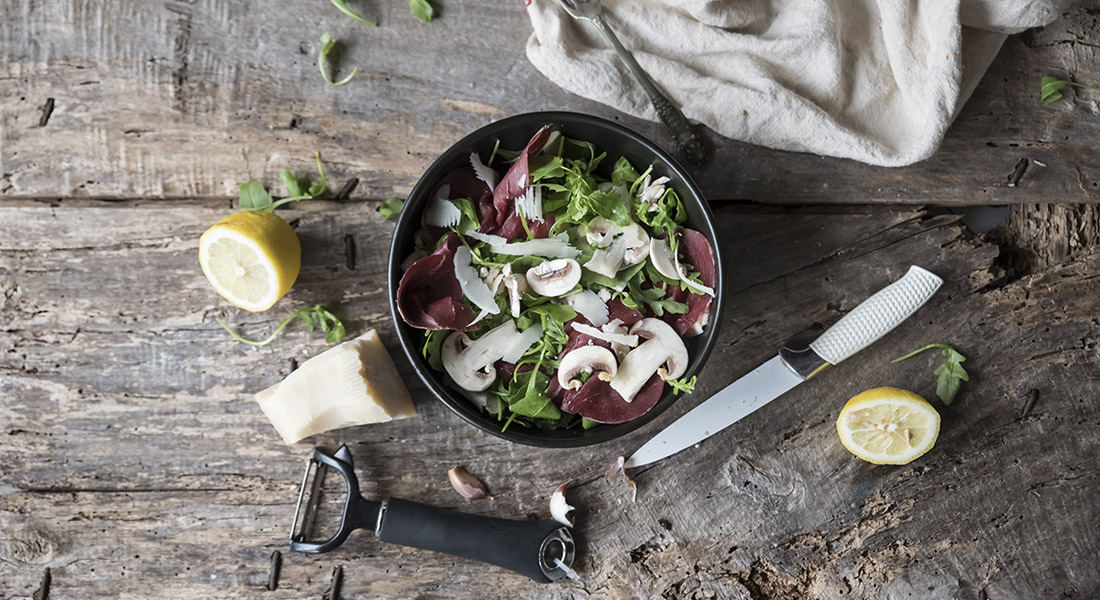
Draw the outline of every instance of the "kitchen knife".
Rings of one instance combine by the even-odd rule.
[[[672,455],[707,438],[733,424],[831,365],[835,365],[873,343],[910,317],[936,292],[943,282],[938,276],[918,266],[911,266],[906,275],[873,295],[857,306],[802,350],[781,349],[776,356],[721,390],[655,436],[625,461],[624,468],[640,467]]]

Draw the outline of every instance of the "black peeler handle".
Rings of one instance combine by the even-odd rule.
[[[572,538],[562,524],[552,520],[510,520],[469,514],[393,498],[386,501],[381,528],[376,532],[382,541],[440,552],[497,565],[524,575],[538,582],[548,583],[560,577],[550,578],[547,572],[556,570],[553,559],[559,557],[567,564],[572,564]]]

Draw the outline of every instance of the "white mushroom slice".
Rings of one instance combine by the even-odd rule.
[[[652,238],[650,242],[650,251],[649,255],[654,268],[662,275],[674,280],[679,280],[680,276],[679,272],[675,265],[675,261],[668,239]]]
[[[614,234],[617,226],[601,217],[596,217],[589,222],[586,226],[586,239],[589,244],[597,248],[604,248],[608,246],[612,243]]]
[[[598,372],[598,377],[604,381],[611,381],[616,374],[618,365],[615,355],[609,350],[601,346],[592,345],[590,346],[582,346],[571,351],[562,358],[558,370],[557,376],[559,385],[564,389],[578,389],[583,385],[577,378],[580,374]]]
[[[477,178],[485,182],[490,190],[495,190],[498,179],[498,176],[496,172],[482,163],[479,155],[474,151],[470,156],[470,162]]]
[[[526,272],[526,280],[532,291],[542,296],[551,297],[560,296],[570,291],[579,283],[581,275],[580,265],[573,259],[558,259],[540,263]]]
[[[521,334],[516,330],[514,321],[508,320],[485,334],[476,340],[472,340],[463,332],[453,332],[443,341],[441,354],[444,369],[456,384],[463,389],[474,392],[485,391],[496,379],[496,371],[494,365]]]
[[[624,255],[624,261],[628,264],[637,264],[643,261],[649,256],[650,250],[650,238],[643,228],[634,222],[631,227],[624,230],[624,242],[626,246],[626,251]]]
[[[471,302],[481,310],[489,314],[497,314],[501,311],[495,300],[494,295],[478,275],[477,271],[471,264],[471,252],[467,246],[462,245],[455,250],[453,260],[454,264],[455,276],[459,283],[463,293]]]
[[[650,205],[646,212],[653,212],[657,210],[660,198],[664,195],[665,189],[665,184],[671,180],[667,177],[662,176],[650,183],[648,175],[643,183],[643,188],[639,195],[639,200]]]
[[[522,295],[528,288],[527,281],[524,275],[512,273],[511,264],[507,264],[502,271],[504,275],[503,280],[504,285],[508,292],[510,312],[513,318],[519,318],[521,310],[521,303]]]
[[[579,333],[614,344],[620,344],[629,347],[636,346],[639,342],[639,336],[637,335],[609,332],[601,330],[586,324],[573,322],[569,325]]]
[[[584,290],[579,293],[568,296],[564,299],[565,303],[591,323],[597,327],[602,326],[608,322],[609,314],[609,310],[606,303],[596,293],[589,290]]]
[[[522,332],[511,344],[501,357],[502,361],[513,364],[517,363],[524,354],[541,338],[543,331],[540,324],[536,323]]]
[[[574,526],[574,521],[569,514],[576,509],[567,503],[565,499],[564,492],[572,482],[572,479],[560,485],[553,493],[550,500],[550,511],[553,518],[560,523],[572,527]]]
[[[504,276],[501,269],[497,268],[485,269],[485,273],[481,276],[494,297],[500,292],[502,285]]]
[[[610,385],[626,402],[630,402],[655,372],[665,380],[678,378],[685,372],[688,359],[687,349],[681,337],[666,322],[653,318],[644,318],[631,328],[631,332],[648,340],[630,351],[625,357]]]
[[[444,184],[438,189],[434,198],[423,215],[425,224],[438,227],[450,227],[458,225],[461,219],[462,214],[460,209],[452,202],[448,198],[450,187],[448,184]]]
[[[624,263],[635,264],[642,262],[649,253],[650,238],[643,228],[633,221],[629,226],[621,227],[597,216],[586,227],[586,239],[596,248],[592,257],[584,266],[595,273],[614,278]]]

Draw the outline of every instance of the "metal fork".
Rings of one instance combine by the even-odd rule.
[[[602,17],[601,0],[558,0],[559,4],[575,19],[589,21],[601,32],[647,93],[660,119],[676,140],[680,154],[688,162],[696,166],[703,166],[710,159],[710,150],[700,137],[695,134],[684,114],[667,96],[662,93],[616,36]]]

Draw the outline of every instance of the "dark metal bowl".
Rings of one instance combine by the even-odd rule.
[[[391,246],[388,271],[390,304],[399,340],[407,356],[424,383],[440,400],[465,421],[491,434],[510,441],[541,447],[576,447],[600,443],[620,437],[641,427],[659,415],[678,399],[668,388],[653,409],[637,419],[622,424],[602,425],[586,431],[582,428],[546,430],[513,426],[503,433],[496,418],[483,412],[459,393],[443,384],[442,374],[432,369],[421,355],[422,331],[406,324],[398,312],[396,294],[402,274],[401,263],[414,249],[414,234],[420,227],[421,215],[439,180],[453,169],[468,163],[470,152],[476,152],[485,157],[499,138],[501,148],[522,149],[539,128],[551,122],[566,136],[591,142],[608,154],[598,171],[609,179],[611,167],[619,156],[624,156],[640,171],[653,164],[655,176],[669,176],[671,184],[680,194],[688,213],[687,226],[703,233],[711,241],[716,267],[716,296],[712,304],[709,324],[702,335],[685,340],[691,359],[684,377],[690,377],[699,372],[715,344],[724,303],[722,262],[712,215],[703,196],[684,168],[666,152],[645,137],[618,124],[592,116],[566,112],[541,112],[512,116],[483,127],[468,135],[449,148],[430,166],[412,190],[398,219]]]

